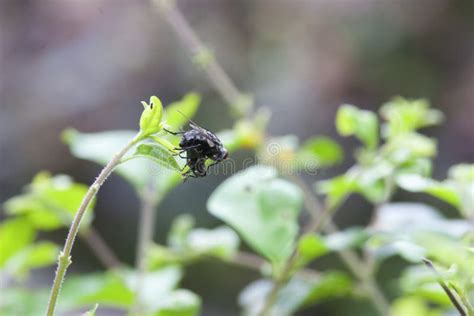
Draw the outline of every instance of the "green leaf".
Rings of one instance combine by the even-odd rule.
[[[431,195],[452,205],[457,208],[461,208],[461,200],[455,187],[447,183],[438,182],[429,178],[426,178],[419,175],[413,174],[408,174],[404,175],[397,176],[397,184],[402,188],[408,191],[413,192],[424,192]]]
[[[195,316],[199,315],[199,311],[201,306],[201,299],[195,294],[188,290],[180,289],[172,292],[163,299],[155,306],[156,310],[156,316]]]
[[[474,164],[459,164],[451,167],[448,172],[450,178],[460,183],[473,183],[474,181]]]
[[[189,214],[181,214],[176,217],[173,221],[170,231],[168,235],[167,242],[169,246],[175,249],[183,249],[187,246],[187,242],[188,236],[190,232],[193,228],[195,223],[195,220],[193,216]]]
[[[75,214],[88,190],[88,187],[82,184],[74,182],[71,177],[64,175],[51,176],[48,172],[41,172],[36,175],[27,189],[25,194],[12,198],[6,202],[5,207],[9,214],[22,215],[26,216],[37,228],[46,230],[55,229],[70,225]],[[87,227],[91,223],[93,216],[92,212],[95,204],[95,198],[90,205],[83,218],[82,227]]]
[[[375,221],[372,223],[371,228],[374,235],[366,244],[367,249],[373,252],[376,257],[381,260],[393,255],[397,254],[409,261],[414,262],[421,262],[421,259],[428,257],[432,258],[436,258],[442,262],[447,259],[452,263],[456,263],[462,266],[467,265],[468,259],[466,248],[458,240],[472,229],[470,223],[464,220],[450,220],[442,218],[440,214],[434,209],[428,206],[418,203],[390,203],[378,208],[375,217]]]
[[[313,305],[325,300],[336,297],[347,295],[353,286],[351,280],[346,274],[339,272],[327,272],[318,277],[313,276],[303,278],[299,276],[295,276],[280,290],[275,303],[273,307],[268,315],[272,316],[293,315],[299,308],[309,305]],[[269,280],[257,280],[246,287],[239,295],[239,303],[245,311],[245,315],[259,315],[266,299],[272,287],[272,282]]]
[[[188,122],[188,120],[194,116],[197,111],[201,101],[201,98],[199,94],[191,92],[187,94],[179,101],[174,102],[170,104],[165,108],[166,114],[166,123],[170,128],[172,130],[177,131]]]
[[[33,241],[35,237],[35,231],[33,227],[27,219],[23,218],[14,218],[12,219],[8,219],[0,223],[0,269],[4,267],[8,260],[18,253],[22,250],[29,246]]]
[[[131,158],[147,158],[155,162],[163,167],[171,170],[180,171],[181,169],[177,163],[171,152],[167,149],[155,144],[140,144]]]
[[[317,163],[320,167],[329,166],[339,163],[343,160],[343,152],[341,147],[335,142],[329,138],[325,137],[315,137],[310,139],[305,142],[297,153],[299,160],[303,162],[312,162]]]
[[[1,292],[0,309],[0,314],[3,316],[37,316],[39,311],[43,311],[48,301],[49,293],[49,289],[45,289],[37,288],[33,290],[22,288],[9,287],[9,289]]]
[[[396,299],[392,305],[390,315],[395,316],[405,316],[409,315],[426,316],[441,316],[442,314],[441,312],[431,311],[426,303],[420,298],[408,296]]]
[[[53,243],[44,241],[33,244],[22,250],[18,253],[12,258],[8,261],[6,270],[12,275],[22,280],[28,275],[29,271],[33,269],[45,267],[50,265],[54,263],[59,253],[59,246]]]
[[[350,194],[357,190],[357,183],[353,177],[346,175],[342,175],[331,179],[318,182],[316,186],[316,191],[322,194],[326,194],[328,206],[332,208],[338,205]]]
[[[403,134],[410,133],[420,128],[438,124],[443,120],[443,115],[439,110],[431,109],[429,108],[429,104],[425,99],[410,100],[398,97],[397,97],[382,106],[380,110],[381,115],[389,122],[383,129],[384,135],[390,138]]]
[[[13,216],[25,216],[37,229],[44,230],[54,230],[66,225],[66,221],[70,221],[69,216],[60,216],[61,212],[57,212],[54,210],[45,206],[44,203],[37,198],[33,194],[28,193],[13,197],[5,202],[4,207],[6,214]]]
[[[336,251],[340,251],[352,248],[361,246],[370,236],[368,232],[364,228],[353,227],[348,229],[334,233],[330,234],[326,237],[324,241],[327,246],[330,250]]]
[[[407,133],[393,138],[384,146],[384,150],[388,156],[389,155],[391,159],[399,163],[403,163],[413,159],[420,158],[426,158],[433,157],[437,152],[437,145],[436,140],[417,133]]]
[[[83,274],[79,276],[69,276],[65,281],[61,291],[61,299],[59,303],[60,310],[66,310],[99,303],[103,306],[121,308],[127,308],[131,307],[134,301],[134,293],[123,280],[122,275],[112,272],[105,273]]]
[[[339,133],[343,136],[350,136],[354,135],[365,144],[366,147],[370,149],[375,149],[378,144],[379,126],[377,117],[373,112],[365,110],[361,110],[354,106],[345,104],[339,108],[336,117],[336,127]]]
[[[150,272],[148,272],[143,280],[142,286],[140,290],[141,300],[150,312],[159,308],[160,301],[164,299],[175,289],[182,277],[182,270],[176,266],[168,266],[161,269]],[[126,283],[129,289],[134,290],[136,289],[139,276],[136,272],[130,272],[125,275]]]
[[[99,305],[97,304],[95,304],[95,306],[84,314],[83,316],[95,316],[97,310]]]
[[[404,270],[400,279],[400,287],[404,292],[434,303],[446,306],[450,306],[451,302],[443,289],[439,286],[438,279],[439,277],[435,274],[423,264],[424,265],[418,265],[410,266]]]
[[[474,164],[460,164],[454,166],[450,168],[448,172],[449,178],[445,183],[454,187],[460,198],[461,205],[458,208],[462,214],[465,218],[472,218],[474,215]]]
[[[298,243],[298,253],[301,258],[303,266],[304,265],[319,257],[324,255],[324,254],[328,253],[329,249],[326,244],[324,240],[319,235],[311,234],[306,234],[301,237]]]
[[[263,166],[254,166],[238,173],[228,179],[215,190],[208,201],[208,209],[212,214],[237,230],[237,231],[249,245],[276,265],[282,264],[291,253],[296,235],[298,231],[297,218],[301,209],[303,196],[299,188],[288,182],[277,178],[277,173],[274,168]]]
[[[113,131],[94,133],[80,133],[71,129],[67,129],[63,134],[63,138],[70,147],[72,154],[76,157],[95,162],[103,166],[121,149],[137,134],[133,131]],[[159,176],[152,171],[153,166],[140,159],[135,159],[122,164],[116,168],[115,172],[125,178],[137,191],[141,191],[151,181],[156,181],[157,190],[160,194],[164,194],[181,181],[181,175],[177,172],[161,168]],[[126,160],[131,154],[124,157]]]
[[[342,296],[347,295],[350,291],[352,287],[352,280],[346,273],[334,271],[329,272],[325,272],[313,285],[305,300],[304,305],[312,305],[320,302],[329,298]]]
[[[144,109],[141,116],[140,121],[140,134],[142,138],[147,137],[158,132],[162,129],[161,121],[163,113],[163,108],[160,100],[155,96],[151,96],[150,99],[149,104],[143,101],[142,102]]]
[[[235,232],[227,227],[223,226],[213,229],[195,229],[191,231],[187,237],[187,246],[189,250],[203,254],[213,255],[225,259],[231,258],[235,253],[239,246],[239,238]]]

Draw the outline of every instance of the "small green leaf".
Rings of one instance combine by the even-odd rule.
[[[328,253],[329,249],[326,244],[324,240],[320,236],[313,234],[306,234],[301,237],[298,243],[298,253],[300,256],[304,265],[321,256]]]
[[[377,117],[373,112],[365,110],[361,110],[354,106],[345,104],[339,108],[336,117],[336,126],[339,133],[343,136],[350,136],[354,135],[365,144],[366,148],[373,149],[378,145],[379,137],[379,125]]]
[[[8,261],[6,270],[11,274],[20,279],[23,280],[28,274],[32,269],[40,268],[48,266],[54,263],[59,253],[59,246],[53,243],[44,241],[33,244],[22,250],[18,253],[12,258]]]
[[[327,195],[327,200],[328,206],[332,208],[338,205],[344,199],[350,194],[357,190],[357,184],[355,180],[351,177],[347,175],[342,175],[336,177],[332,179],[321,181],[317,183],[316,188],[317,192]]]
[[[42,311],[48,303],[49,289],[35,288],[34,290],[25,288],[26,287],[18,288],[9,286],[7,290],[1,292],[0,309],[0,314],[3,316],[38,316],[38,311]]]
[[[461,208],[461,200],[455,187],[447,183],[438,182],[434,180],[427,178],[414,174],[407,174],[405,175],[401,175],[397,177],[397,184],[402,188],[408,191],[413,192],[423,192],[427,193],[456,207],[457,208]]]
[[[31,184],[27,186],[25,194],[12,198],[5,203],[5,208],[9,214],[22,215],[26,216],[37,228],[46,230],[55,229],[70,225],[71,222],[81,203],[83,198],[87,192],[88,187],[79,183],[75,183],[68,175],[58,175],[52,176],[46,172],[40,172],[34,178]],[[91,223],[93,215],[92,211],[95,204],[95,198],[90,205],[83,219],[82,226],[86,227]]]
[[[298,152],[298,159],[303,162],[310,161],[317,163],[321,167],[334,165],[341,162],[343,158],[343,152],[341,147],[335,142],[329,138],[325,137],[315,137],[306,141],[302,146]]]
[[[188,236],[193,227],[194,227],[195,221],[193,216],[189,214],[183,214],[176,217],[173,222],[170,231],[168,235],[167,242],[169,246],[175,249],[182,249],[187,246],[187,242]]]
[[[162,129],[161,121],[163,113],[163,108],[160,100],[155,96],[151,96],[148,104],[142,101],[144,108],[140,120],[140,132],[142,139],[158,132]]]
[[[65,281],[61,291],[61,299],[59,305],[61,309],[66,310],[98,303],[104,306],[120,308],[127,308],[131,307],[134,301],[134,292],[126,286],[121,276],[112,272],[107,273],[82,274],[79,276],[69,276]]]
[[[409,296],[396,299],[392,305],[390,315],[395,316],[405,316],[409,315],[426,316],[440,316],[443,314],[440,312],[430,311],[428,306],[422,298]]]
[[[156,316],[195,316],[199,315],[199,311],[201,306],[201,299],[194,293],[188,290],[180,289],[172,292],[159,302],[155,308],[156,312]]]
[[[235,253],[239,246],[239,238],[234,231],[227,227],[223,226],[211,230],[207,229],[195,229],[190,232],[187,239],[187,245],[189,250],[203,254],[213,255],[225,259],[231,258]]]
[[[384,135],[390,138],[404,134],[410,133],[420,128],[438,124],[443,120],[443,114],[438,110],[429,108],[429,104],[425,99],[411,100],[397,97],[382,106],[380,110],[381,115],[388,121],[388,124],[384,126]]]
[[[353,227],[348,229],[334,233],[330,234],[326,237],[324,241],[328,248],[334,251],[340,251],[352,248],[361,246],[370,236],[368,232],[364,228]]]
[[[352,287],[352,281],[346,274],[339,272],[326,272],[317,277],[311,276],[303,278],[296,275],[280,290],[275,303],[268,315],[274,316],[287,315],[294,315],[296,311],[305,306],[317,304],[324,300],[349,294]],[[264,280],[260,279],[247,286],[239,295],[239,303],[245,311],[244,315],[259,315],[267,297],[272,287],[272,282],[269,280]]]
[[[29,246],[33,241],[35,237],[35,231],[33,227],[27,219],[23,218],[14,218],[12,219],[8,219],[0,223],[0,268],[4,267],[8,260],[18,253],[22,250]]]
[[[345,273],[336,271],[330,271],[324,273],[313,285],[305,300],[304,305],[311,305],[333,297],[338,297],[343,296],[348,294],[352,288],[352,281],[350,277]]]
[[[178,131],[181,127],[185,125],[188,120],[192,118],[196,113],[201,101],[201,98],[199,94],[191,92],[187,94],[179,101],[174,102],[170,104],[165,108],[166,114],[166,123],[170,128],[172,130]]]
[[[393,138],[384,146],[384,151],[394,160],[400,162],[404,162],[408,161],[412,159],[433,157],[437,152],[437,144],[436,140],[417,133],[406,133]]]
[[[70,225],[70,217],[68,216],[63,217],[57,212],[45,206],[44,203],[37,198],[33,194],[28,193],[20,195],[11,198],[5,202],[4,207],[6,214],[13,216],[25,216],[37,229],[46,231],[50,230],[54,230],[64,226],[67,220]]]
[[[84,314],[83,316],[95,316],[97,310],[99,305],[98,304],[94,304],[96,305],[91,309],[85,313]]]
[[[273,167],[255,166],[238,173],[228,179],[217,188],[211,196],[208,202],[208,209],[212,214],[237,230],[248,244],[271,261],[277,266],[286,260],[291,253],[296,235],[298,231],[297,218],[302,206],[302,192],[294,185],[286,181],[277,178],[277,172]]]
[[[180,171],[181,169],[170,151],[156,144],[140,144],[137,148],[134,154],[129,158],[147,158],[155,162],[161,166],[168,169],[176,171]]]

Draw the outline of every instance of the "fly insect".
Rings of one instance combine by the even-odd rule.
[[[169,133],[175,135],[182,135],[178,149],[177,147],[179,157],[186,159],[186,164],[189,168],[189,170],[183,174],[185,180],[190,177],[197,178],[206,176],[209,168],[223,161],[228,157],[228,153],[221,141],[215,134],[199,126],[195,123],[191,121],[190,126],[192,130],[179,132],[174,132],[166,130]],[[210,159],[214,162],[206,167],[206,159]]]

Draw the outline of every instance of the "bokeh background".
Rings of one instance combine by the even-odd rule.
[[[427,134],[439,138],[439,155],[435,162],[434,178],[444,179],[448,165],[474,160],[474,1],[470,0],[226,0],[177,0],[178,5],[190,23],[239,87],[254,96],[257,104],[269,107],[273,115],[268,129],[275,135],[295,134],[302,139],[318,134],[334,136],[348,152],[344,164],[332,170],[322,170],[318,176],[307,178],[308,182],[324,179],[344,170],[352,163],[350,153],[356,144],[351,140],[337,137],[333,121],[338,104],[348,103],[369,109],[377,109],[380,104],[397,95],[412,98],[424,97],[446,114],[446,122],[440,127],[429,129]],[[212,130],[228,128],[233,121],[224,101],[212,88],[204,74],[191,62],[189,54],[160,15],[145,0],[0,0],[0,203],[17,193],[40,170],[70,174],[79,182],[91,183],[99,170],[98,165],[73,158],[58,136],[65,127],[73,127],[85,133],[113,129],[135,129],[142,108],[139,102],[155,94],[166,104],[178,99],[191,90],[201,93],[204,101],[195,120]],[[102,189],[99,196],[94,225],[123,261],[133,265],[138,221],[138,201],[131,187],[116,175]],[[200,294],[204,302],[203,315],[238,315],[237,296],[240,290],[259,275],[254,272],[213,262],[203,262],[188,269],[183,286]],[[215,227],[219,222],[206,212],[205,203],[210,193],[224,177],[215,176],[197,181],[189,181],[172,192],[158,209],[155,241],[163,241],[173,218],[180,213],[194,213],[200,227]],[[337,214],[336,221],[342,227],[367,224],[372,209],[357,197]],[[80,240],[72,253],[75,258],[72,271],[92,271],[100,269],[100,264]],[[336,301],[316,307],[322,316],[349,308],[364,310],[363,302]],[[53,269],[34,274],[33,284],[49,284],[53,275]],[[390,292],[390,279],[396,277],[396,272],[388,268],[382,271],[386,290]],[[66,231],[61,231],[45,237],[62,242]],[[399,193],[395,199],[420,199]],[[329,257],[322,265],[339,264]]]

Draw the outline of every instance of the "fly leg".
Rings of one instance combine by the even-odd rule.
[[[179,135],[183,135],[185,133],[184,131],[174,132],[169,130],[165,128],[163,128],[163,130],[172,135],[176,135],[175,136]]]

